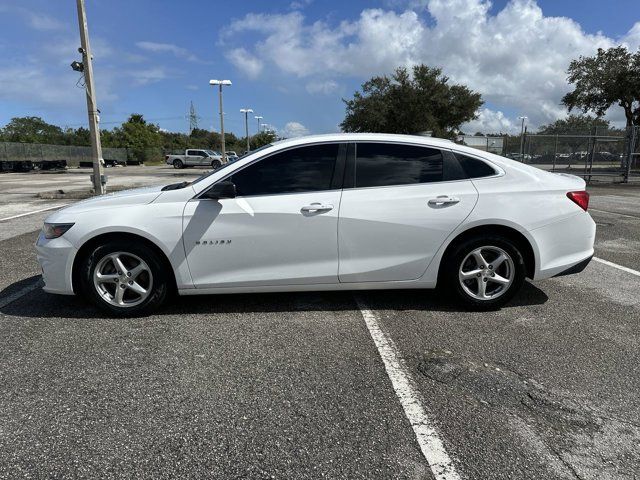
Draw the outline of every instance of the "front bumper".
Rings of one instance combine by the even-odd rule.
[[[76,248],[64,238],[64,236],[54,239],[46,239],[41,231],[36,243],[37,260],[41,267],[42,271],[42,277],[45,285],[43,288],[46,292],[58,294],[73,295],[72,276],[73,261],[77,252]]]

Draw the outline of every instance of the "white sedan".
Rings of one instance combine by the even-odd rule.
[[[430,288],[439,287],[466,308],[493,309],[503,306],[518,292],[526,277],[535,280],[582,271],[593,255],[595,224],[587,212],[588,196],[582,178],[546,172],[505,158],[438,139],[384,134],[336,134],[285,140],[267,146],[190,182],[132,190],[93,198],[59,210],[47,218],[36,245],[47,293],[82,294],[113,315],[137,315],[158,308],[172,291],[183,295],[252,292]]]

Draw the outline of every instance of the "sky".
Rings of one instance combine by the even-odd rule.
[[[465,132],[519,132],[519,116],[526,115],[531,129],[567,115],[559,100],[570,88],[566,81],[566,68],[573,57],[596,54],[597,49],[623,44],[634,51],[640,47],[640,2],[636,0],[350,0],[225,1],[199,0],[86,0],[101,126],[108,129],[120,124],[134,111],[167,130],[187,132],[190,101],[195,105],[200,129],[219,129],[217,91],[208,84],[211,78],[232,80],[233,85],[224,89],[225,130],[244,136],[244,118],[240,108],[251,108],[282,136],[336,132],[345,114],[343,98],[348,98],[371,76],[391,73],[397,67],[422,63],[441,68],[453,83],[463,83],[481,94],[485,102],[476,119],[462,126]],[[76,85],[81,76],[68,65],[80,57],[76,4],[75,0],[0,0],[0,127],[13,117],[32,115],[61,126],[86,126],[86,104],[83,90]],[[621,109],[611,109],[607,118],[617,125],[624,124]],[[257,121],[250,117],[250,134],[257,130]]]

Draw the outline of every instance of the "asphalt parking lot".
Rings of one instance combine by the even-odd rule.
[[[510,478],[635,479],[640,471],[640,186],[610,185],[591,187],[590,211],[598,226],[595,259],[582,274],[527,284],[509,306],[497,312],[469,313],[443,302],[432,292],[410,291],[236,295],[178,298],[156,315],[133,319],[108,319],[78,298],[49,295],[41,291],[33,244],[47,211],[72,200],[40,200],[33,195],[50,188],[88,188],[87,172],[48,175],[44,174],[8,174],[0,176],[0,437],[0,478],[435,478],[502,479]],[[156,167],[129,167],[108,172],[119,185],[175,182],[203,172]]]

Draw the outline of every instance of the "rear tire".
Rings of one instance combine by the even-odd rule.
[[[167,296],[170,284],[169,274],[163,266],[162,260],[156,252],[144,246],[121,241],[111,241],[94,248],[82,262],[81,271],[81,285],[84,296],[101,309],[115,316],[137,316],[149,313],[161,306]]]
[[[441,286],[446,294],[454,300],[469,309],[481,311],[498,309],[508,303],[521,288],[525,278],[526,272],[524,260],[517,245],[513,241],[501,236],[482,235],[468,239],[457,245],[445,261],[443,266]]]
[[[184,168],[184,166],[183,162],[179,159],[175,159],[173,162],[173,167],[176,169],[180,169]]]

